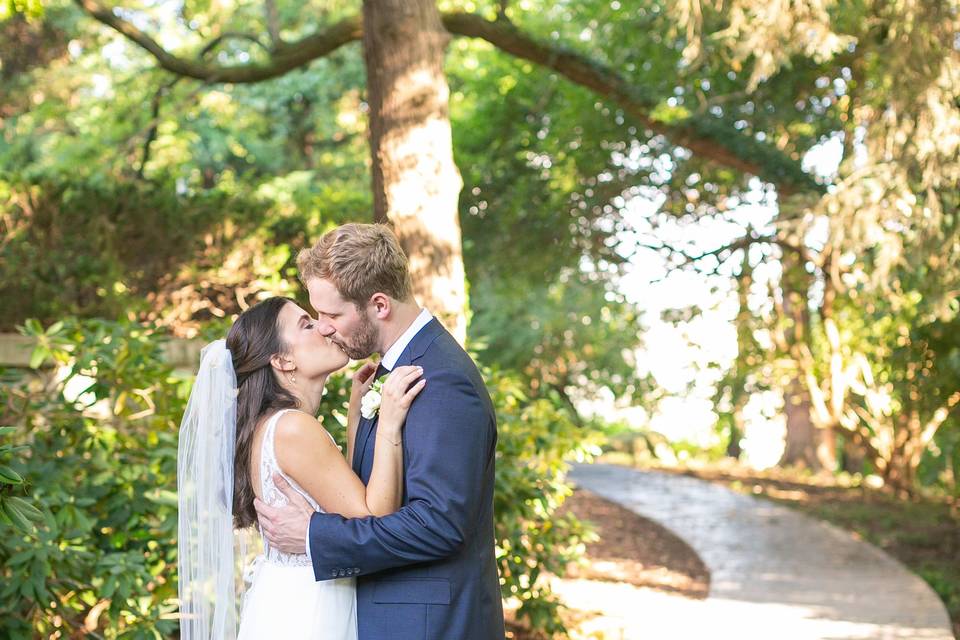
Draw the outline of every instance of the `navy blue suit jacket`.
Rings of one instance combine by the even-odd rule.
[[[309,543],[316,580],[356,575],[359,640],[487,640],[504,638],[503,612],[494,548],[493,492],[497,434],[494,409],[477,366],[435,318],[417,333],[400,356],[396,366],[415,364],[423,367],[427,385],[411,405],[404,429],[404,494],[401,508],[388,516],[348,519],[335,514],[314,513],[309,528]],[[352,466],[366,484],[373,464],[377,418],[360,420]]]

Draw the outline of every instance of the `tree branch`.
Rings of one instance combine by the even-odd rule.
[[[925,449],[933,439],[941,425],[943,424],[952,411],[960,402],[960,391],[955,391],[947,400],[945,404],[936,410],[931,418],[925,426],[920,437],[920,444]]]
[[[204,58],[210,52],[225,40],[234,39],[245,40],[250,42],[269,52],[270,48],[265,45],[259,38],[251,34],[235,32],[224,32],[213,38],[201,49],[199,58]]]
[[[776,185],[783,196],[798,191],[824,192],[825,188],[801,169],[799,159],[793,159],[771,145],[759,142],[749,136],[732,132],[728,125],[713,117],[689,117],[668,123],[656,120],[649,115],[658,102],[657,98],[634,86],[613,70],[574,51],[538,42],[505,20],[491,21],[474,14],[452,13],[443,15],[444,26],[453,34],[484,39],[503,51],[553,70],[575,83],[590,89],[617,104],[646,127],[669,138],[672,143],[688,148],[699,156],[759,177]]]
[[[160,119],[160,110],[162,97],[169,93],[178,82],[185,77],[179,75],[157,89],[151,102],[151,114],[149,122],[147,135],[142,148],[141,161],[136,173],[136,177],[142,180],[145,176],[145,168],[150,158],[153,143],[157,136]],[[269,51],[257,37],[249,34],[230,32],[224,32],[209,41],[201,50],[198,56],[201,60],[223,42],[229,39],[240,39],[249,41]]]
[[[272,49],[276,49],[282,44],[282,40],[280,36],[279,15],[274,0],[265,0],[264,5],[265,19]]]
[[[667,123],[649,115],[658,103],[658,98],[632,85],[615,71],[574,51],[542,43],[522,32],[507,20],[491,21],[477,15],[465,13],[450,13],[442,16],[445,28],[454,35],[481,38],[508,53],[556,71],[574,83],[589,89],[617,104],[645,127],[670,139],[672,143],[688,148],[698,156],[758,177],[776,185],[781,195],[802,191],[823,193],[825,189],[801,169],[799,160],[791,158],[773,146],[732,131],[729,125],[715,118],[706,116],[681,118]],[[252,83],[280,76],[362,37],[362,19],[360,15],[348,17],[324,30],[291,43],[277,42],[268,62],[226,66],[188,60],[168,52],[147,34],[109,9],[101,6],[94,0],[74,0],[83,10],[102,23],[118,31],[153,55],[164,69],[176,74],[207,82]]]
[[[284,43],[270,58],[268,62],[229,66],[216,65],[182,58],[170,53],[144,32],[109,9],[102,7],[93,0],[74,0],[78,5],[95,19],[119,32],[143,48],[156,58],[161,67],[175,74],[207,82],[252,83],[280,76],[313,60],[325,56],[342,46],[362,37],[362,22],[359,15],[346,18],[322,31],[290,43]]]
[[[160,117],[160,110],[162,98],[176,83],[180,78],[178,77],[156,89],[151,104],[151,110],[149,130],[143,144],[140,164],[136,172],[136,177],[141,180],[145,177],[145,168],[150,158],[152,145],[157,136]]]
[[[734,252],[748,248],[754,244],[779,244],[778,240],[771,236],[759,236],[748,233],[731,242],[711,250],[705,251],[695,255],[689,253],[684,249],[668,243],[657,245],[641,244],[645,248],[659,250],[666,250],[672,254],[680,257],[680,262],[670,267],[678,269],[692,265],[710,257],[715,258],[720,265],[730,258]],[[722,257],[722,254],[730,254]]]

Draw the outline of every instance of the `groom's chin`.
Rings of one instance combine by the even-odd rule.
[[[336,345],[344,359],[343,363],[341,367],[345,366],[352,360],[357,361],[366,359],[363,356],[357,357],[357,350],[347,349],[344,345],[338,344]]]
[[[366,354],[355,348],[350,348],[341,343],[335,343],[347,359],[360,361],[368,358],[370,354]]]

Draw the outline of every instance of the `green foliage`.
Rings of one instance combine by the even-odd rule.
[[[960,417],[956,410],[960,385],[960,315],[944,318],[923,313],[928,307],[922,294],[915,290],[903,295],[877,295],[863,288],[851,290],[851,297],[842,301],[837,318],[844,362],[863,357],[870,372],[850,382],[851,391],[847,403],[853,406],[860,420],[849,428],[865,435],[871,444],[866,456],[878,471],[898,489],[913,490],[920,484],[939,486],[957,494],[956,465],[957,440],[960,436]],[[909,275],[898,269],[906,286]],[[960,303],[955,299],[952,304],[956,308]]]
[[[222,192],[207,192],[188,197],[178,196],[173,189],[121,182],[101,184],[65,179],[28,185],[24,182],[0,182],[0,204],[6,212],[0,226],[5,241],[0,246],[0,294],[7,302],[0,313],[0,327],[8,330],[29,316],[47,323],[65,315],[115,318],[125,314],[148,311],[145,295],[156,291],[158,283],[185,262],[193,260],[205,249],[205,234],[223,226],[225,216],[242,228],[250,228],[255,210],[254,203],[233,198]]]
[[[71,321],[42,333],[47,339],[37,351],[65,364],[57,376],[42,371],[36,376],[24,375],[4,392],[21,399],[6,419],[15,427],[17,441],[29,443],[29,454],[15,462],[15,469],[28,480],[33,499],[42,515],[34,532],[4,536],[0,543],[0,558],[4,585],[0,594],[0,635],[10,637],[86,632],[101,637],[155,638],[168,636],[175,629],[176,585],[174,574],[176,559],[176,425],[188,387],[160,359],[160,341],[153,331],[132,325],[91,321],[81,325]]]
[[[562,400],[554,393],[538,399],[530,399],[523,378],[508,373],[486,370],[486,377],[498,415],[497,473],[494,498],[497,551],[503,597],[520,599],[518,616],[527,618],[533,628],[552,634],[565,632],[557,612],[559,604],[545,580],[548,574],[563,575],[566,565],[583,553],[584,543],[592,539],[589,530],[571,514],[561,518],[555,515],[556,510],[572,492],[565,480],[568,462],[588,460],[599,452],[600,437],[595,433],[580,428]]]
[[[571,86],[551,74],[474,43],[458,40],[452,48],[449,67],[454,147],[465,185],[460,200],[465,265],[470,285],[471,313],[470,335],[485,362],[525,373],[535,390],[553,389],[568,397],[589,395],[598,387],[609,387],[619,398],[642,401],[649,384],[637,377],[630,353],[639,343],[639,313],[617,290],[626,258],[619,245],[630,224],[621,208],[623,194],[648,180],[648,170],[624,166],[618,157],[637,133],[635,128],[605,117],[582,117],[606,108],[584,89]]]
[[[5,20],[13,16],[22,15],[31,18],[36,18],[43,15],[43,2],[40,0],[5,0],[0,6],[0,21]]]
[[[17,452],[27,450],[27,446],[17,446],[5,441],[11,438],[16,430],[14,427],[0,427],[0,484],[0,524],[16,527],[22,533],[31,534],[34,530],[34,523],[42,519],[42,514],[32,504],[21,497],[14,494],[14,489],[24,486],[24,477],[8,465],[11,455]]]

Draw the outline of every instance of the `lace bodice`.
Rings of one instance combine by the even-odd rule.
[[[284,409],[277,412],[268,419],[261,445],[261,454],[259,467],[262,499],[266,504],[273,506],[280,506],[288,504],[288,499],[276,486],[273,480],[273,474],[278,473],[317,511],[323,511],[313,498],[299,485],[281,470],[277,461],[274,444],[276,427],[281,416],[296,409]],[[286,565],[310,565],[306,554],[287,554],[271,547],[264,536],[263,540],[264,555],[269,562]]]

